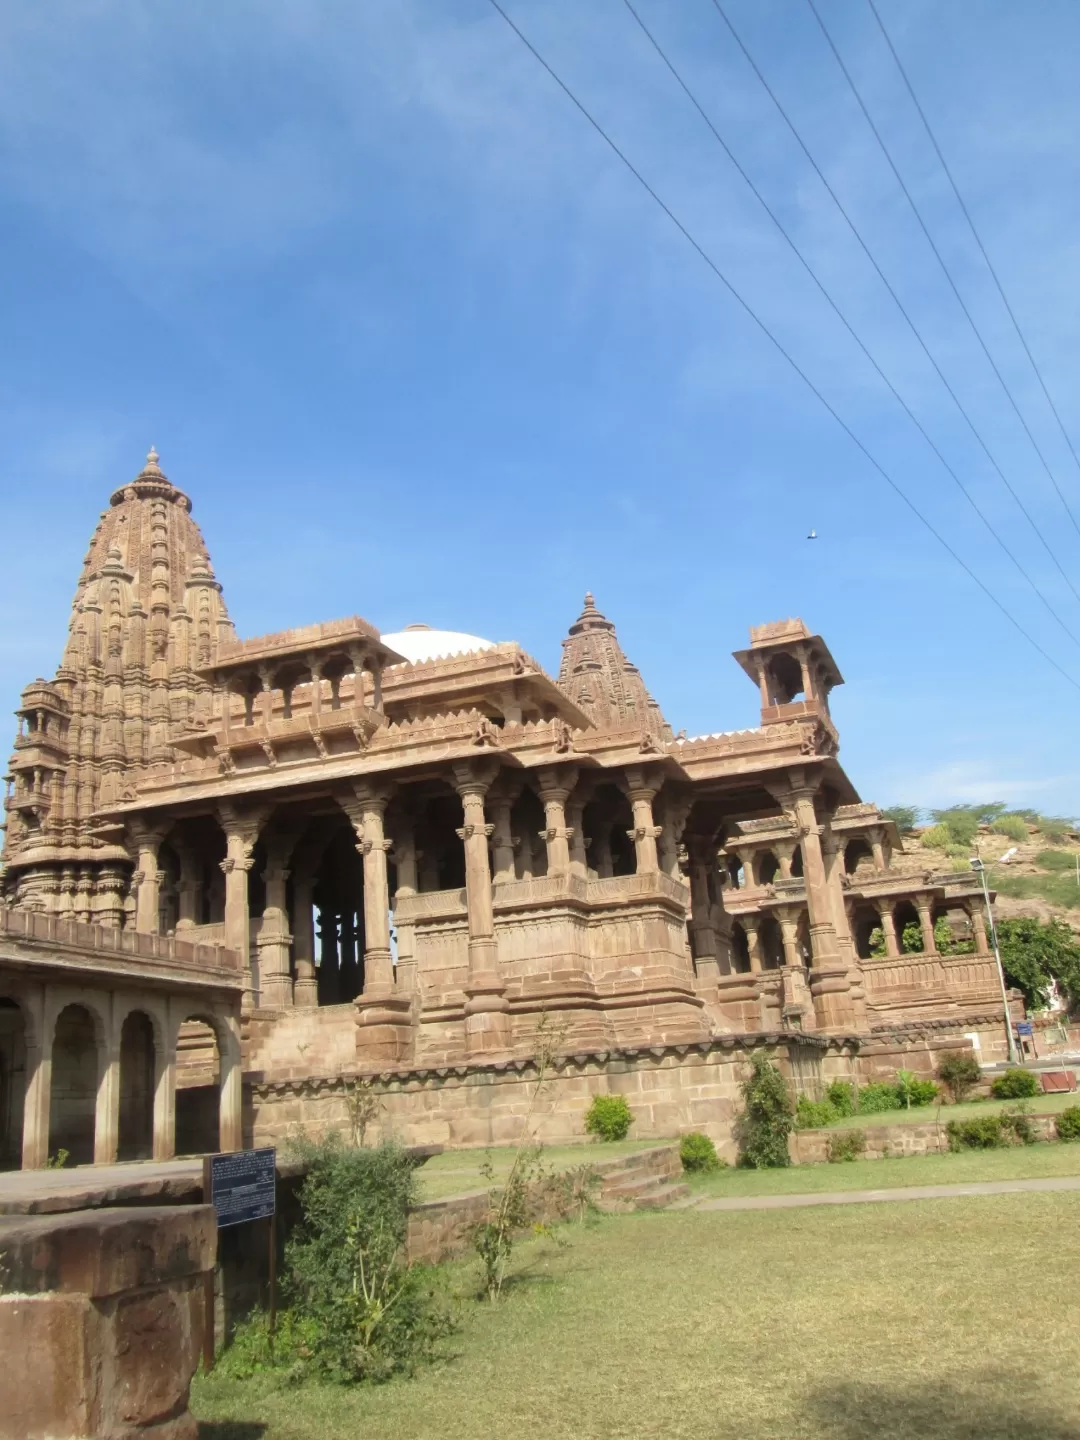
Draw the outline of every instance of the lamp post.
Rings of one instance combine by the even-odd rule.
[[[1019,1060],[1017,1053],[1009,1010],[1006,983],[1000,953],[997,933],[990,901],[985,865],[980,857],[972,857],[970,861],[971,868],[979,875],[983,892],[993,951],[996,963],[1003,1009],[1009,1063],[1015,1065]]]

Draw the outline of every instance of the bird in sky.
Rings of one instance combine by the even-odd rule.
[[[813,540],[818,539],[816,529],[811,529],[811,530],[806,538],[809,540]]]

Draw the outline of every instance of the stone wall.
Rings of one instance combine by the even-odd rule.
[[[919,1124],[869,1125],[862,1128],[866,1139],[865,1159],[900,1158],[948,1152],[947,1122],[927,1122]],[[825,1163],[828,1159],[828,1144],[831,1137],[851,1133],[845,1128],[796,1130],[789,1138],[789,1149],[793,1164],[808,1164]],[[1030,1119],[1037,1139],[1041,1141],[1056,1141],[1055,1114],[1031,1114]]]
[[[0,1353],[8,1362],[0,1367],[0,1440],[139,1440],[196,1440],[197,1426],[188,1409],[189,1384],[202,1350],[205,1277],[214,1266],[217,1232],[211,1206],[136,1209],[100,1209],[57,1216],[0,1217],[0,1276]]]
[[[632,1139],[662,1138],[693,1130],[707,1133],[727,1160],[736,1158],[731,1125],[741,1106],[738,1088],[747,1071],[750,1053],[759,1047],[774,1051],[782,1067],[808,1094],[820,1090],[821,1078],[849,1078],[852,1061],[842,1046],[831,1052],[821,1040],[778,1035],[719,1039],[694,1045],[660,1046],[561,1057],[554,1067],[535,1114],[539,1139],[550,1144],[583,1140],[585,1113],[597,1093],[625,1094],[634,1117]],[[407,1144],[476,1147],[517,1143],[537,1079],[533,1061],[517,1061],[394,1071],[373,1078],[382,1095],[383,1112],[368,1134],[369,1141],[391,1136]],[[255,1075],[248,1089],[246,1127],[255,1145],[280,1144],[299,1128],[314,1136],[333,1130],[349,1130],[348,1094],[352,1078],[340,1074],[271,1083]],[[820,1068],[814,1067],[811,1054],[821,1057]]]

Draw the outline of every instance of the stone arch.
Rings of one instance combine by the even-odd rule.
[[[224,1062],[224,1042],[220,1022],[213,1012],[195,1008],[178,1025],[176,1047],[175,1145],[177,1155],[212,1153],[220,1150],[221,1130],[220,1119]]]
[[[792,878],[804,878],[804,866],[802,846],[800,844],[795,847],[792,858],[791,871]]]
[[[91,1164],[95,1157],[97,1103],[105,1067],[105,1034],[103,1018],[93,1005],[82,1000],[62,1005],[53,1024],[48,1152],[51,1157],[65,1150],[71,1164]]]
[[[874,931],[882,931],[882,922],[878,911],[875,906],[867,903],[860,903],[855,906],[852,916],[851,926],[852,936],[858,957],[864,960],[879,958],[874,956]]]
[[[146,1010],[134,1006],[127,1011],[119,1027],[119,1071],[118,1160],[150,1159],[154,1149],[155,1096],[161,1065],[160,1030]]]
[[[760,921],[759,932],[760,950],[763,968],[770,970],[780,969],[784,963],[783,937],[781,927],[773,915],[764,915]]]
[[[31,1041],[30,1020],[22,1005],[14,998],[0,995],[0,1171],[20,1168],[28,1069],[28,1049]]]
[[[745,929],[739,921],[733,921],[731,929],[731,949],[732,965],[734,973],[749,973],[751,969],[749,946]]]
[[[779,873],[780,867],[778,857],[770,850],[763,850],[755,857],[754,866],[757,883],[762,886],[772,884]]]
[[[636,873],[636,849],[626,833],[632,826],[633,820],[631,806],[625,794],[615,785],[608,783],[599,786],[584,808],[583,818],[589,873],[597,879]]]
[[[903,900],[894,906],[893,915],[898,945],[902,954],[921,954],[924,949],[918,911],[914,904],[908,900]],[[905,943],[905,929],[908,937]]]
[[[846,874],[851,875],[855,874],[860,865],[865,865],[868,860],[872,868],[874,859],[873,850],[868,841],[861,837],[857,837],[848,842],[844,850],[844,870]]]

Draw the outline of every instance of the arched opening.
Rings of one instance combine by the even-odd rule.
[[[764,851],[759,855],[756,864],[759,885],[768,885],[773,883],[777,876],[780,868],[778,858],[770,851]]]
[[[363,859],[357,848],[355,831],[348,821],[344,820],[328,842],[317,867],[312,895],[316,913],[317,949],[315,958],[319,1006],[349,1003],[362,992],[364,980]]]
[[[783,939],[781,927],[775,917],[766,915],[761,919],[759,930],[759,941],[763,968],[770,970],[782,968],[784,961]]]
[[[421,892],[458,889],[465,886],[464,846],[456,831],[462,826],[463,814],[460,799],[448,790],[421,798],[415,828],[418,862],[418,888]]]
[[[894,908],[894,924],[901,953],[908,954],[922,953],[924,949],[922,931],[917,909],[910,901],[903,901]]]
[[[159,892],[158,913],[158,929],[160,934],[166,935],[176,930],[179,918],[179,902],[181,875],[180,862],[176,852],[169,843],[165,842],[160,846],[158,858],[158,868],[161,876]]]
[[[780,705],[786,704],[803,695],[804,691],[801,665],[794,656],[781,652],[773,656],[768,663],[767,672],[772,703]]]
[[[844,871],[849,875],[855,875],[860,869],[864,871],[874,869],[874,860],[872,848],[868,842],[861,838],[856,838],[849,842],[844,851]]]
[[[589,871],[594,878],[604,878],[634,874],[636,870],[636,848],[626,832],[632,827],[632,811],[626,796],[615,786],[608,784],[600,787],[584,809],[583,816]]]
[[[856,907],[852,921],[852,932],[857,954],[861,960],[880,958],[885,955],[884,935],[879,913],[875,907],[863,904]]]
[[[746,869],[738,855],[733,853],[726,856],[726,870],[727,882],[731,889],[739,889],[744,888],[747,881]]]
[[[147,1159],[153,1155],[153,1125],[155,1070],[155,1050],[153,1024],[143,1011],[132,1011],[125,1018],[121,1031],[118,1157],[121,1161]]]
[[[740,922],[736,921],[732,923],[731,938],[731,948],[733,968],[736,973],[749,973],[751,969],[749,946],[745,930]]]
[[[176,1070],[176,1152],[177,1156],[213,1153],[220,1149],[220,1101],[221,1055],[217,1036],[213,1026],[194,1015],[180,1026],[177,1047]]]
[[[0,996],[0,1171],[20,1168],[27,1067],[25,1020],[21,1008],[12,1000]]]
[[[54,1157],[66,1150],[69,1164],[90,1164],[94,1161],[96,1108],[99,1079],[99,1050],[97,1026],[91,1013],[84,1006],[74,1004],[64,1007],[57,1019],[54,1034],[52,1053],[48,1155]]]
[[[804,872],[803,854],[801,845],[797,845],[792,857],[791,874],[792,878],[803,878]]]

